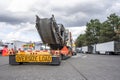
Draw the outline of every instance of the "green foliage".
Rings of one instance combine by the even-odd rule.
[[[85,41],[86,37],[85,34],[80,34],[76,40],[75,45],[76,43],[76,46],[80,47],[86,45],[86,41],[85,43],[86,39]]]
[[[93,44],[98,42],[98,37],[100,34],[100,28],[101,24],[99,20],[98,19],[92,20],[94,19],[90,20],[90,21],[91,22],[87,23],[86,27],[87,25],[86,34],[86,39],[87,45]]]
[[[120,24],[120,16],[119,16],[114,13],[112,14],[108,17],[107,16],[108,20],[109,24],[110,23],[112,27],[114,27],[115,30],[119,29],[120,27],[119,28]]]
[[[111,15],[107,17],[107,20],[102,23],[97,19],[91,19],[90,22],[87,23],[86,26],[87,27],[85,33],[86,34],[80,34],[78,38],[76,40],[76,46],[80,46],[79,47],[81,46],[90,45],[92,44],[105,42],[115,40],[119,40],[120,34],[120,16],[119,16],[114,13],[113,14],[109,14]]]
[[[114,37],[116,33],[114,32],[114,28],[110,25],[112,24],[107,21],[106,21],[104,22],[103,22],[101,26],[100,33],[99,41],[100,43],[114,40]]]

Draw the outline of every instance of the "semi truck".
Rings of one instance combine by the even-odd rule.
[[[83,53],[87,53],[91,54],[92,53],[94,49],[93,50],[93,45],[88,45],[90,46],[85,46],[81,47],[82,54]]]
[[[96,44],[96,53],[101,54],[120,54],[120,42],[118,41],[112,41],[108,42]]]
[[[82,52],[84,53],[88,53],[101,54],[120,54],[120,42],[118,41],[110,41],[108,42],[100,43],[87,46],[80,47],[82,48]]]
[[[72,34],[68,31],[70,30],[66,30],[64,26],[61,24],[57,24],[56,20],[55,19],[53,14],[51,18],[38,18],[40,17],[36,15],[36,24],[35,26],[38,32],[39,36],[40,36],[43,43],[44,44],[50,47],[50,49],[48,50],[33,50],[23,51],[25,50],[21,51],[16,51],[14,55],[9,55],[9,64],[11,65],[20,64],[31,62],[41,63],[45,63],[57,65],[60,65],[62,59],[66,59],[72,56],[73,52],[72,54]]]
[[[88,51],[88,47],[87,46],[83,46],[82,48],[81,46],[82,53],[86,53]]]

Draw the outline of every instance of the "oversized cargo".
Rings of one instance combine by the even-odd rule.
[[[9,56],[9,64],[21,64],[25,62],[34,62],[47,63],[51,64],[60,65],[61,61],[61,59],[65,59],[71,57],[73,55],[72,48],[72,37],[71,33],[67,30],[66,30],[62,24],[57,24],[57,22],[56,22],[54,17],[53,14],[51,18],[38,18],[40,17],[36,16],[36,28],[38,32],[39,36],[40,36],[43,43],[46,47],[45,48],[47,49],[43,50],[30,50],[24,51],[19,50],[16,54],[12,55]],[[25,49],[26,47],[27,46],[32,46],[29,44],[24,45]],[[37,48],[38,49],[38,46],[36,47],[34,45],[34,49]],[[41,48],[43,48],[42,46]],[[47,47],[48,46],[50,47]]]

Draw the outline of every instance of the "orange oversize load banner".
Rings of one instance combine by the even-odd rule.
[[[67,47],[65,46],[64,46],[61,51],[62,54],[68,54],[69,51]]]

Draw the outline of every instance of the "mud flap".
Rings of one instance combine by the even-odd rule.
[[[9,64],[12,65],[16,65],[21,63],[16,62],[15,55],[9,55]]]
[[[67,59],[71,57],[69,56],[68,56],[62,55],[62,60],[66,60]]]

